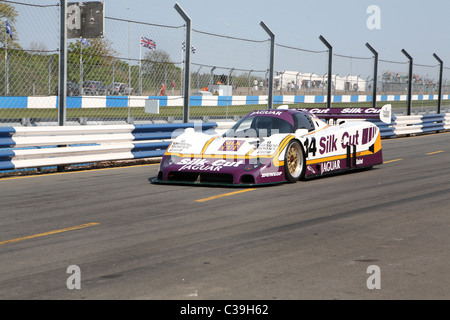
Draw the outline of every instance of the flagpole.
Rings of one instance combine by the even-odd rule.
[[[8,34],[11,39],[13,39],[12,30],[7,18],[5,16],[5,27],[6,31],[4,37],[5,35],[5,95],[9,95],[9,79],[8,52]]]
[[[183,82],[184,66],[184,51],[182,46],[181,55],[181,67],[182,71],[180,77],[180,84],[181,96],[183,93]]]
[[[142,35],[141,35],[139,40],[139,49],[140,53],[139,60],[139,95],[142,95],[142,45],[141,43],[142,39]]]
[[[83,48],[82,37],[80,37],[80,53],[81,51],[80,58],[80,79],[81,95],[85,94],[84,93],[83,82]]]
[[[130,25],[130,21],[129,19],[127,23],[128,29],[128,88],[131,88],[131,46]],[[128,119],[127,123],[130,123],[131,120],[130,115],[130,99],[127,94],[127,105]],[[128,13],[129,15],[129,7],[127,7]]]
[[[8,68],[8,52],[7,37],[7,33],[5,33],[5,95],[8,95],[9,93],[9,85]],[[6,25],[7,19],[6,21],[5,19],[5,27]]]

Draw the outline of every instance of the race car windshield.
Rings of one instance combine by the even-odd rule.
[[[290,123],[285,120],[279,118],[266,116],[252,116],[250,117],[246,117],[237,122],[234,126],[224,133],[223,137],[268,137],[274,134],[283,133],[293,133],[293,127]]]

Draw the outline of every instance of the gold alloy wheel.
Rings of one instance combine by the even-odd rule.
[[[288,165],[289,171],[292,175],[295,174],[298,168],[298,153],[294,146],[295,145],[291,145],[290,149],[289,147],[288,158]]]
[[[289,143],[285,153],[284,160],[284,168],[286,181],[290,183],[294,183],[300,179],[302,179],[304,175],[305,168],[303,151],[299,141],[295,140],[289,141]]]

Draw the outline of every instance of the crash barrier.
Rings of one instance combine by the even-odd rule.
[[[218,123],[198,123],[154,124],[132,125],[69,126],[15,127],[0,127],[0,170],[12,170],[26,168],[35,168],[59,166],[106,161],[121,160],[127,160],[158,157],[162,156],[173,138],[179,135],[187,128],[193,128],[197,131],[214,131]]]
[[[220,123],[187,123],[135,125],[70,126],[64,127],[51,126],[43,127],[0,127],[0,170],[11,170],[23,168],[34,168],[106,161],[125,160],[159,157],[163,155],[171,140],[187,128],[192,128],[206,132],[222,133],[233,125],[233,121],[225,121]],[[390,125],[378,120],[369,120],[379,126],[382,138],[393,138],[404,135],[429,133],[450,130],[450,113],[442,114],[403,116],[392,116]]]
[[[145,100],[157,100],[160,107],[183,106],[184,101],[183,96],[73,96],[67,98],[67,108],[71,109],[82,108],[103,108],[126,107],[145,107]],[[221,106],[256,105],[267,104],[268,100],[268,95],[228,96],[196,96],[194,95],[190,97],[190,106]],[[25,97],[4,96],[0,98],[0,109],[29,109],[58,108],[58,96],[41,96],[37,97],[33,96]],[[273,95],[273,104],[325,103],[327,100],[327,95]],[[368,102],[372,102],[372,95],[332,95],[332,103],[347,103]],[[377,95],[377,101],[382,102],[407,101],[407,95]],[[438,95],[412,95],[412,101],[432,101],[438,99]],[[442,95],[442,100],[450,100],[450,95]]]
[[[387,124],[380,121],[371,121],[380,128],[380,133],[382,138],[393,137],[415,134],[420,134],[436,132],[448,130],[450,129],[450,113],[443,114],[427,114],[421,115],[399,116],[393,116],[390,124]]]

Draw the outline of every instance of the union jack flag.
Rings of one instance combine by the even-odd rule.
[[[155,41],[152,40],[146,37],[141,36],[141,47],[145,47],[150,49],[152,50],[156,50],[156,45]]]

